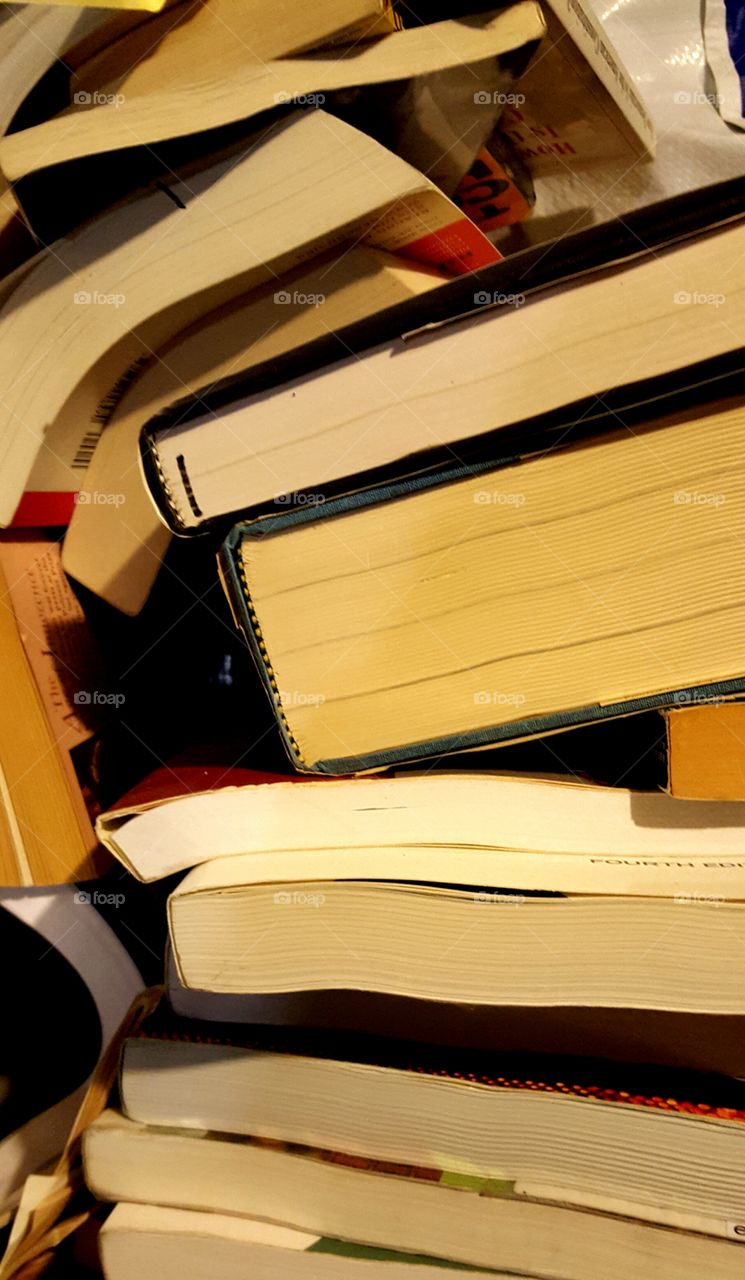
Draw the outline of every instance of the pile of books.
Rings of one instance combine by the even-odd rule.
[[[544,1280],[736,1280],[745,1253],[745,610],[745,178],[651,194],[615,219],[592,215],[608,164],[654,174],[654,128],[636,86],[591,8],[578,0],[428,6],[423,18],[396,0],[327,0],[275,10],[263,0],[175,0],[145,13],[27,6],[0,16],[0,48],[10,72],[0,103],[0,377],[0,575],[0,869],[6,885],[101,883],[126,929],[167,974],[121,1040],[119,1085],[82,1134],[86,1208],[66,1155],[51,1195],[23,1201],[0,1280],[20,1279],[46,1248],[52,1203],[71,1208],[64,1233],[96,1210],[106,1280],[216,1280],[280,1274],[311,1280],[425,1280],[443,1269]],[[165,958],[145,943],[144,894],[169,932]]]
[[[685,827],[673,797],[485,773],[450,772],[310,782],[274,781],[137,804],[135,796],[100,822],[101,837],[139,878],[163,877],[199,861],[170,895],[171,974],[168,994],[123,1046],[119,1110],[105,1111],[83,1136],[87,1184],[101,1201],[118,1202],[101,1235],[103,1264],[110,1280],[129,1280],[157,1261],[166,1277],[257,1274],[396,1276],[410,1265],[561,1278],[739,1275],[745,1162],[745,1092],[742,1032],[745,1003],[737,955],[745,946],[741,820],[728,805],[703,805],[698,828]]]

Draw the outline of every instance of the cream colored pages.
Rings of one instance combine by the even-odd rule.
[[[171,88],[166,84],[140,96],[125,91],[125,101],[101,105],[73,117],[66,115],[5,139],[0,144],[0,166],[9,179],[15,180],[47,165],[101,152],[176,137],[236,121],[293,98],[323,100],[323,93],[351,86],[380,83],[440,71],[452,66],[483,61],[540,40],[546,28],[538,5],[532,0],[522,1],[494,14],[468,18],[467,22],[449,21],[393,33],[382,40],[354,46],[351,52],[337,51],[259,62],[252,60],[250,53],[211,70],[202,68],[200,52],[189,56],[190,75],[186,84]]]
[[[350,471],[383,465],[421,449],[434,448],[517,422],[625,384],[685,367],[698,360],[738,348],[745,340],[745,223],[610,271],[528,299],[525,304],[486,311],[410,340],[397,339],[261,396],[239,400],[214,419],[202,418],[163,434],[157,445],[160,467],[180,517],[189,525],[198,523],[188,503],[176,457],[181,454],[203,518],[241,509],[249,492],[254,502],[270,496],[262,482],[263,467],[270,464],[288,490],[322,484]],[[712,297],[712,282],[726,280],[726,295],[720,307],[697,301]],[[474,302],[484,301],[477,289]]]
[[[402,241],[430,233],[450,221],[455,207],[413,168],[359,131],[322,112],[297,112],[266,132],[237,160],[234,156],[172,187],[187,208],[183,209],[159,191],[113,210],[51,249],[25,274],[0,313],[0,375],[5,389],[0,410],[0,524],[10,522],[39,450],[66,467],[67,483],[45,483],[43,488],[78,488],[69,482],[69,466],[99,404],[136,359],[149,355],[203,313],[335,245],[363,236],[386,210],[397,210],[396,229]],[[308,183],[299,218],[297,198]]]
[[[208,316],[157,353],[106,425],[89,467],[63,547],[65,571],[125,613],[136,614],[145,603],[170,540],[144,486],[139,465],[139,434],[144,422],[175,399],[207,387],[219,378],[232,374],[442,283],[441,276],[405,263],[384,252],[357,245],[347,250],[339,249]]]
[[[133,98],[186,86],[256,64],[345,40],[352,43],[390,32],[394,23],[381,0],[318,0],[310,6],[291,0],[211,0],[198,4],[181,0],[180,12],[174,9],[164,16],[155,35],[145,44],[138,38],[126,37],[77,68],[76,85],[78,90],[103,93],[116,92]]]
[[[386,1280],[411,1280],[412,1267],[408,1252],[400,1252],[377,1262],[358,1256],[356,1247],[336,1243],[332,1249],[322,1237],[269,1224],[221,1214],[119,1203],[105,1223],[99,1237],[107,1280],[130,1280],[134,1276],[148,1273],[157,1254],[159,1280],[202,1280],[206,1276],[219,1276],[221,1280],[274,1280],[279,1272],[284,1280]],[[451,1280],[530,1280],[511,1269],[509,1273],[469,1269],[465,1274],[456,1263],[444,1264]],[[437,1260],[426,1263],[419,1258],[416,1263],[416,1280],[442,1280],[443,1263]],[[667,1215],[666,1221],[695,1230],[699,1226],[693,1215]],[[561,1193],[551,1197],[561,1208],[552,1211],[562,1213],[565,1207]],[[622,1205],[633,1218],[633,1205]]]
[[[3,20],[0,26],[0,61],[3,71],[0,81],[0,133],[4,133],[21,103],[40,78],[68,47],[101,25],[109,16],[103,11],[77,5],[65,6],[43,4],[7,6],[3,4]]]
[[[742,632],[745,625],[745,407],[737,405],[681,416],[653,430],[619,431],[571,449],[549,452],[505,468],[256,539],[244,538],[237,554],[261,631],[275,703],[298,763],[309,769],[324,761],[329,772],[350,772],[385,760],[376,753],[428,755],[440,738],[454,750],[469,745],[469,734],[481,731],[485,742],[497,727],[536,720],[583,709],[745,676]]]
[[[167,0],[97,0],[97,6],[106,9],[140,9],[155,12],[159,12],[164,6]],[[89,6],[82,0],[52,0],[55,5],[77,9],[84,9]],[[44,4],[47,8],[47,0],[24,0],[24,3],[34,6]]]
[[[699,1280],[706,1274],[721,1280],[740,1280],[742,1262],[736,1244],[688,1233],[683,1234],[612,1216],[579,1213],[556,1205],[542,1205],[499,1196],[469,1195],[461,1188],[395,1177],[368,1169],[352,1169],[327,1160],[318,1161],[295,1151],[141,1126],[109,1110],[86,1132],[83,1146],[86,1181],[99,1199],[171,1206],[190,1205],[193,1210],[245,1216],[247,1186],[251,1187],[251,1212],[259,1218],[328,1237],[342,1237],[375,1246],[449,1258],[472,1266],[503,1267],[513,1280],[524,1276],[563,1276],[581,1280],[650,1280]]]
[[[117,1233],[135,1233],[182,1236],[191,1240],[194,1236],[241,1241],[247,1243],[301,1251],[309,1248],[321,1238],[316,1235],[252,1219],[178,1209],[170,1209],[159,1206],[121,1203],[117,1205],[102,1231],[105,1252],[108,1238]]]
[[[100,28],[109,16],[104,9],[39,4],[32,5],[0,5],[0,64],[2,71],[0,78],[0,135],[4,134],[21,104],[39,80],[73,44]],[[5,275],[19,263],[32,245],[21,230],[14,237],[13,228],[19,213],[18,205],[4,175],[0,174],[0,233],[3,237],[0,247],[0,276]]]
[[[305,895],[293,896],[293,886],[307,887],[308,883],[346,879],[479,886],[472,894],[472,905],[500,906],[497,886],[508,893],[505,908],[522,906],[524,891],[678,899],[683,906],[745,900],[745,856],[738,853],[717,857],[648,855],[615,856],[575,852],[503,849],[420,841],[413,844],[343,848],[296,848],[289,851],[240,855],[204,862],[191,871],[176,891],[177,895],[235,889],[248,885],[272,885],[290,892],[277,895],[277,902],[303,905]],[[741,831],[731,844],[742,845]]]
[[[400,1066],[340,1061],[331,1046],[318,1058],[297,1040],[289,1053],[251,1027],[245,1038],[257,1048],[136,1039],[126,1042],[121,1073],[122,1107],[138,1123],[272,1138],[379,1160],[431,1167],[434,1163],[460,1175],[502,1179],[519,1184],[523,1194],[608,1212],[625,1212],[659,1222],[724,1236],[726,1219],[740,1217],[745,1165],[745,1145],[741,1140],[741,1121],[710,1114],[697,1116],[660,1108],[617,1101],[607,1106],[594,1097],[562,1096],[562,1090],[542,1089],[540,1059],[533,1058],[527,1076],[540,1071],[533,1088],[512,1088],[461,1077],[445,1078]],[[485,1061],[483,1043],[478,1054],[460,1053],[458,1065],[463,1073]],[[721,1178],[713,1185],[709,1171],[716,1163]],[[532,1189],[538,1184],[553,1184],[553,1194]],[[409,1064],[414,1067],[416,1050],[410,1050]]]
[[[643,897],[490,895],[488,891],[439,885],[317,879],[190,892],[189,882],[206,871],[197,867],[168,899],[171,941],[183,984],[201,991],[263,994],[311,990],[357,990],[445,1002],[532,1007],[565,1005],[658,1009],[744,1016],[745,1004],[741,974],[732,967],[732,946],[745,947],[745,904],[709,900],[684,907],[675,901]]]
[[[112,810],[98,819],[98,837],[142,879],[153,880],[211,859],[250,854],[264,868],[263,855],[287,851],[310,863],[317,849],[320,864],[341,868],[362,849],[367,863],[387,846],[405,861],[416,856],[416,846],[442,847],[452,859],[487,863],[500,873],[508,853],[519,855],[511,861],[518,874],[536,875],[536,887],[570,888],[562,883],[544,884],[541,878],[573,868],[579,878],[637,885],[641,892],[670,892],[679,870],[685,879],[688,869],[701,876],[700,858],[706,860],[713,880],[729,869],[736,873],[730,888],[745,881],[745,812],[736,804],[685,804],[662,794],[641,795],[617,788],[546,782],[484,774],[438,774],[427,776],[330,780],[303,786],[293,782],[225,789],[154,804],[136,812]],[[575,879],[571,888],[583,892],[581,879]],[[278,855],[277,872],[284,865]]]
[[[24,220],[12,190],[0,173],[0,283],[32,256],[36,245]]]

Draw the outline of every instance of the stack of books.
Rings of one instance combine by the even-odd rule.
[[[675,798],[547,780],[463,772],[307,782],[272,781],[141,803],[134,796],[99,822],[101,838],[139,878],[150,880],[194,867],[170,895],[171,976],[168,995],[123,1047],[119,1110],[106,1111],[84,1135],[85,1177],[98,1199],[119,1203],[102,1230],[102,1256],[110,1280],[129,1280],[157,1259],[165,1275],[219,1276],[289,1267],[292,1275],[393,1275],[408,1265],[592,1280],[598,1275],[688,1277],[739,1274],[745,1146],[745,1058],[741,1049],[745,1004],[735,952],[745,947],[745,908],[742,902],[742,821],[736,806],[704,804],[695,827],[685,825]]]
[[[325,0],[275,11],[265,0],[148,0],[152,13],[32,9],[0,15],[0,48],[10,72],[0,99],[0,576],[0,873],[21,888],[106,877],[122,927],[166,969],[166,984],[122,1039],[119,1088],[82,1136],[85,1183],[101,1208],[100,1258],[107,1279],[217,1280],[280,1274],[311,1280],[433,1280],[443,1269],[544,1280],[736,1280],[745,1257],[745,747],[745,410],[745,179],[657,195],[600,222],[582,197],[605,172],[654,173],[654,130],[636,83],[583,0],[428,6],[423,19],[398,0]],[[35,1183],[21,1206],[1,1280],[36,1262],[51,1211]],[[138,913],[147,893],[169,938],[164,958]],[[607,762],[640,724],[655,725],[651,743]],[[648,765],[647,789],[622,785],[639,759]],[[195,618],[209,613],[209,659]],[[78,1192],[67,1153],[65,1195]]]

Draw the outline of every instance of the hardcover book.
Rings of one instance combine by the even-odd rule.
[[[219,561],[229,600],[264,681],[289,753],[300,771],[339,775],[542,733],[696,697],[730,695],[744,687],[745,578],[740,544],[745,531],[745,412],[739,399],[674,412],[631,429],[615,421],[589,440],[516,432],[504,440],[498,464],[453,464],[443,471],[234,526]]]
[[[745,315],[745,230],[742,222],[745,182],[738,181],[653,205],[603,226],[575,233],[512,255],[461,280],[300,345],[296,350],[200,388],[154,416],[143,428],[142,455],[150,490],[166,524],[177,534],[197,533],[308,491],[320,499],[470,460],[474,453],[500,459],[545,448],[546,438],[563,439],[568,430],[591,432],[622,423],[631,427],[665,413],[672,397],[685,407],[705,399],[739,391],[744,360],[738,334]],[[713,292],[712,281],[727,279],[727,296]]]

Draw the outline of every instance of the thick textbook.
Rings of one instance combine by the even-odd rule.
[[[572,434],[511,433],[496,464],[453,464],[447,470],[235,526],[224,545],[220,568],[233,608],[263,679],[289,753],[299,770],[337,775],[518,738],[709,694],[720,697],[743,688],[745,672],[741,635],[745,619],[745,569],[741,549],[745,525],[745,411],[738,397],[703,407],[682,409],[631,429],[614,418],[605,431],[571,444]]]
[[[453,861],[449,882],[427,870],[429,850],[416,849],[385,860],[385,868],[376,873],[369,851],[307,856],[219,858],[192,870],[172,893],[168,902],[170,935],[180,979],[188,987],[211,992],[268,994],[307,990],[359,990],[439,1001],[483,1005],[576,1005],[734,1015],[745,1014],[741,974],[732,961],[733,948],[745,946],[745,904],[741,892],[730,899],[709,889],[686,895],[646,897],[590,890],[580,894],[502,884],[494,878],[467,882],[468,853]]]
[[[207,1023],[174,1017],[162,1007],[124,1044],[119,1085],[123,1111],[132,1120],[149,1125],[251,1136],[336,1150],[366,1159],[429,1166],[442,1162],[453,1173],[506,1180],[522,1195],[560,1200],[584,1208],[606,1207],[619,1199],[644,1206],[644,1213],[664,1224],[667,1211],[709,1221],[711,1234],[724,1234],[724,1223],[740,1215],[745,1174],[745,1083],[710,1076],[583,1059],[456,1050],[353,1034]],[[716,1186],[711,1186],[711,1168],[720,1170]]]
[[[664,410],[664,398],[676,390],[688,400],[715,395],[726,368],[743,369],[739,330],[745,310],[745,181],[740,179],[645,208],[618,220],[515,254],[474,276],[308,344],[285,357],[204,387],[155,416],[143,431],[143,461],[153,496],[167,524],[177,533],[190,534],[220,520],[307,490],[322,497],[368,484],[378,471],[414,473],[465,457],[476,445],[504,458],[498,431],[521,423],[516,449],[532,448],[530,428],[543,421],[558,436],[578,422],[589,432],[605,420],[631,422]]]
[[[447,772],[338,780],[294,777],[285,780],[223,772],[219,791],[206,780],[192,789],[199,794],[179,794],[171,773],[169,791],[125,798],[97,819],[98,838],[139,880],[154,881],[207,861],[244,855],[269,874],[343,875],[345,860],[367,874],[394,877],[408,865],[412,878],[454,880],[566,891],[669,895],[714,892],[737,897],[743,883],[745,812],[734,804],[681,804],[664,795],[485,772]]]
[[[141,1126],[108,1111],[83,1136],[86,1183],[101,1200],[151,1204],[262,1219],[326,1237],[350,1239],[372,1247],[421,1254],[471,1266],[571,1280],[649,1280],[700,1280],[701,1274],[716,1274],[719,1280],[740,1280],[743,1253],[734,1239],[715,1239],[699,1231],[677,1230],[674,1213],[669,1228],[632,1218],[636,1207],[620,1201],[614,1213],[589,1212],[519,1196],[504,1180],[459,1177],[441,1168],[416,1168],[400,1163],[375,1162],[307,1148]]]

